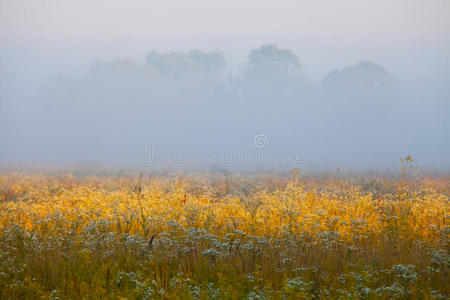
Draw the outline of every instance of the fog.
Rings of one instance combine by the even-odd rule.
[[[396,7],[388,24],[357,29],[350,25],[365,24],[362,17],[352,20],[330,20],[331,13],[321,15],[321,19],[303,31],[298,28],[305,23],[282,24],[270,30],[261,18],[256,20],[262,29],[247,24],[242,16],[227,30],[217,25],[211,15],[198,14],[200,25],[184,30],[180,24],[187,24],[186,19],[157,32],[146,33],[128,24],[117,32],[100,24],[98,19],[78,20],[68,16],[67,24],[62,20],[67,11],[54,8],[52,20],[37,19],[33,21],[2,15],[0,59],[0,166],[7,167],[38,165],[60,167],[81,165],[157,169],[178,168],[259,169],[288,169],[294,167],[309,169],[382,169],[397,168],[401,157],[411,155],[418,165],[426,169],[450,170],[450,26],[444,17],[450,13],[439,12],[438,0],[433,5],[426,8],[436,17],[420,28],[419,5],[405,22],[400,15],[401,7]],[[375,18],[387,9],[368,11],[369,18]],[[269,14],[264,7],[254,12],[255,16]],[[2,2],[2,7],[17,12],[18,8]],[[281,12],[275,11],[277,21],[284,19]],[[236,11],[227,9],[225,14],[230,15]],[[63,26],[56,30],[51,24]],[[170,11],[167,16],[176,21]],[[155,17],[152,22],[164,22]],[[25,15],[35,16],[30,10]]]

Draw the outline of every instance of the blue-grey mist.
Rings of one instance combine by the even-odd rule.
[[[231,28],[217,24],[240,10],[240,6],[225,9],[225,17],[214,19],[220,12],[198,12],[199,25],[185,25],[189,22],[165,9],[166,16],[177,24],[164,27],[163,16],[131,27],[132,16],[124,17],[116,27],[99,26],[103,18],[69,19],[78,26],[64,24],[62,8],[55,9],[53,20],[42,19],[21,27],[16,25],[28,22],[16,16],[2,16],[0,35],[0,167],[54,166],[100,166],[140,169],[186,168],[244,170],[263,168],[273,170],[299,167],[310,170],[336,169],[375,170],[397,169],[402,156],[410,155],[422,169],[449,171],[450,164],[450,27],[445,18],[450,12],[440,12],[435,24],[420,31],[421,25],[419,2],[414,1],[416,9],[409,17],[417,20],[400,21],[401,7],[395,7],[392,23],[358,27],[365,22],[363,17],[345,20],[350,11],[350,0],[348,11],[342,11],[342,21],[331,18],[331,13],[320,15],[315,27],[305,27],[308,23],[283,22],[282,10],[274,12],[282,25],[266,25],[263,17],[271,12],[266,6],[253,11],[246,7]],[[288,160],[280,163],[257,161],[250,165],[241,156],[230,162],[232,154],[244,150],[254,154],[281,153]],[[164,161],[151,163],[141,158],[149,148],[163,153]],[[200,159],[208,152],[220,153],[222,160],[192,163],[186,155]],[[369,14],[368,21],[375,22],[378,11],[365,11],[359,6],[360,12]],[[263,147],[254,144],[257,135],[263,135],[265,139]],[[440,1],[432,2],[427,11],[439,10]],[[180,161],[176,164],[166,161],[175,152]],[[289,160],[295,151],[302,153],[301,159]],[[116,7],[114,20],[119,19],[121,5]],[[182,6],[178,14],[192,11],[186,6]],[[156,29],[147,32],[140,27],[151,26]],[[8,9],[10,4],[2,0],[1,6]],[[136,18],[144,20],[145,15],[141,12]],[[15,12],[27,7],[9,8]],[[50,27],[62,23],[60,30]]]

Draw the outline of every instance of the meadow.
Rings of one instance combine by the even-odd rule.
[[[385,176],[372,174],[342,175],[331,173],[304,176],[297,170],[281,175],[212,173],[207,174],[113,175],[80,176],[69,173],[20,173],[4,172],[0,177],[0,299],[447,299],[450,295],[449,272],[449,196],[450,180],[449,175],[410,176],[406,167],[399,176]]]

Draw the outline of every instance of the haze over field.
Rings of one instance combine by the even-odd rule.
[[[197,0],[188,3],[171,1],[165,3],[134,1],[125,4],[119,1],[43,1],[0,1],[0,162],[1,166],[46,165],[71,165],[83,163],[96,163],[113,166],[166,168],[167,163],[153,164],[141,157],[149,149],[167,154],[175,150],[182,165],[186,165],[186,152],[199,156],[208,151],[219,152],[228,161],[233,152],[245,150],[282,153],[289,160],[295,151],[302,154],[300,159],[280,167],[329,168],[396,168],[400,157],[410,154],[421,167],[449,170],[450,162],[450,1],[378,1],[364,4],[360,1],[323,1],[319,3],[291,1],[258,1],[213,3]],[[226,166],[213,160],[210,165],[236,169],[248,167],[241,156]],[[261,148],[254,144],[256,135],[265,137]],[[263,167],[265,163],[259,160],[253,167]]]

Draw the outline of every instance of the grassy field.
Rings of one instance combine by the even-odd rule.
[[[368,175],[346,176],[329,174],[303,177],[297,170],[287,175],[198,174],[179,176],[111,176],[87,176],[11,173],[0,174],[0,299],[307,299],[447,299],[450,295],[449,272],[449,203],[450,179],[447,175],[413,178],[404,173],[397,177]]]

